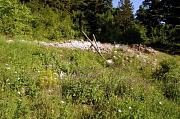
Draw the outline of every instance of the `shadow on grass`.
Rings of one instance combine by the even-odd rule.
[[[161,44],[158,43],[154,44],[149,44],[151,45],[148,45],[156,50],[166,53],[173,55],[180,55],[180,44]]]

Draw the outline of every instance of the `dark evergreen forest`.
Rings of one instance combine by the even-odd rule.
[[[144,1],[135,15],[133,13],[133,3],[129,0],[120,0],[117,8],[112,7],[112,0],[4,0],[0,2],[0,33],[12,37],[21,35],[29,36],[36,39],[44,39],[56,41],[60,39],[78,39],[83,38],[82,30],[85,31],[91,38],[94,33],[98,40],[102,42],[120,43],[127,44],[143,44],[155,46],[163,46],[163,48],[179,48],[180,36],[180,0],[144,0]]]

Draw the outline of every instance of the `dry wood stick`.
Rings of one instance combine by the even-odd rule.
[[[91,44],[99,55],[106,61],[106,60],[98,50],[97,48],[89,38],[86,34],[86,33],[82,31],[85,36],[87,39]]]
[[[93,35],[94,41],[99,52],[101,52],[99,47],[98,46],[96,38],[94,34]]]

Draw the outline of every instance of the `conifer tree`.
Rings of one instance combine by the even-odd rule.
[[[130,28],[131,25],[133,20],[133,14],[132,9],[133,11],[132,4],[130,1],[131,0],[120,0],[119,3],[119,5],[116,12],[115,21],[117,27],[118,25],[119,29],[120,30],[124,33],[126,32],[128,28]]]
[[[161,3],[161,8],[159,8],[160,10],[160,15],[162,15],[164,19],[164,20],[167,24],[171,24],[175,26],[176,25],[180,25],[180,11],[179,13],[180,9],[180,1],[178,0],[162,0]]]

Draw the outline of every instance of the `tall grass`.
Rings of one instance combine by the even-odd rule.
[[[130,55],[119,51],[117,53],[103,54],[107,59],[113,55],[116,55],[115,65],[107,66],[101,58],[95,53],[87,51],[60,49],[37,46],[33,46],[29,44],[24,44],[19,42],[9,43],[5,43],[5,38],[1,37],[0,42],[0,101],[0,118],[65,118],[69,119],[80,118],[114,119],[127,118],[169,119],[176,119],[180,117],[179,112],[180,111],[179,104],[179,95],[176,95],[175,101],[166,96],[163,87],[167,85],[162,84],[162,88],[160,81],[156,81],[156,77],[152,76],[153,72],[155,71],[150,64],[145,64],[142,60],[135,57],[130,57],[129,61],[125,60]],[[157,68],[157,72],[161,70],[161,67]],[[171,71],[175,73],[174,70],[169,70]],[[156,76],[160,76],[158,73]],[[178,76],[176,80],[179,80]]]

